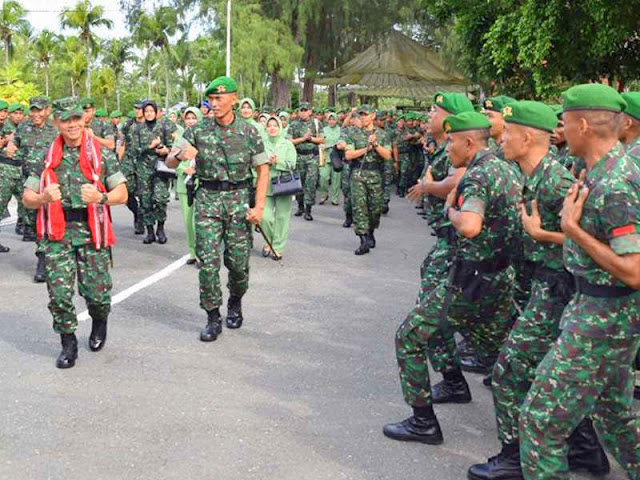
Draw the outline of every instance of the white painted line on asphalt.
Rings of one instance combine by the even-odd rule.
[[[1,221],[0,222],[0,227],[5,226],[11,225],[17,222],[17,216],[10,216]]]
[[[172,263],[160,271],[144,279],[138,283],[132,286],[112,297],[111,305],[113,306],[125,300],[142,289],[146,288],[167,277],[172,273],[182,267],[191,256],[188,254],[182,257],[178,260]],[[88,311],[85,310],[78,315],[78,321],[85,321],[89,319]]]

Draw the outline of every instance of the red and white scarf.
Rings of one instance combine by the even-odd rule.
[[[39,206],[37,220],[37,235],[40,240],[46,237],[52,241],[61,241],[65,235],[66,223],[61,200]],[[102,164],[101,159],[101,148],[99,142],[93,137],[88,138],[86,132],[83,130],[79,156],[79,165],[84,176],[102,193],[107,193],[106,189],[100,180]],[[88,221],[93,243],[96,249],[106,248],[116,244],[111,222],[109,207],[95,203],[88,203]],[[60,134],[54,141],[50,147],[46,156],[45,167],[40,179],[40,194],[48,185],[59,183],[55,170],[62,162],[64,141]]]

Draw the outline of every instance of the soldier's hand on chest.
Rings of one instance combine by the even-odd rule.
[[[158,146],[161,145],[161,141],[160,137],[155,137],[149,146],[149,149],[153,150],[154,149]]]
[[[61,199],[61,193],[59,184],[55,183],[47,185],[42,193],[45,203],[50,203],[58,201]]]
[[[12,158],[14,157],[18,149],[16,145],[11,141],[10,141],[6,148],[5,152],[7,157]]]
[[[94,185],[90,184],[84,184],[81,188],[81,198],[83,202],[90,203],[98,203],[102,199],[102,195]]]

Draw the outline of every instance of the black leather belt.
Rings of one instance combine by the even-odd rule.
[[[442,239],[446,239],[448,240],[452,238],[452,229],[455,227],[450,226],[447,226],[443,227],[435,228],[434,231],[436,237]]]
[[[232,191],[250,187],[250,182],[247,180],[236,182],[213,180],[199,180],[199,187],[203,188],[210,191]]]
[[[17,160],[5,157],[0,157],[0,164],[4,164],[13,166],[17,167],[21,167],[21,162]]]
[[[351,163],[352,168],[368,171],[379,171],[381,167],[378,163],[374,163],[370,162],[366,163],[363,163],[359,161],[355,161]]]
[[[579,293],[594,297],[607,298],[616,298],[628,296],[639,291],[629,287],[611,286],[598,285],[590,283],[582,277],[575,277],[576,281],[576,291]]]
[[[506,269],[510,264],[510,260],[507,254],[496,258],[492,258],[477,262],[475,261],[468,261],[461,259],[458,260],[461,270],[470,271],[477,271],[481,273],[497,273]]]
[[[84,208],[80,209],[65,209],[63,210],[66,222],[70,222],[72,221],[79,222],[88,222],[88,213],[87,209]]]
[[[310,150],[304,150],[302,149],[298,150],[297,148],[297,153],[300,155],[318,155],[319,153],[319,148],[317,147]]]

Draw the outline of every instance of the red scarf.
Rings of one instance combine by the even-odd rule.
[[[37,220],[37,237],[42,240],[46,235],[50,241],[61,241],[65,235],[66,223],[61,200],[39,206]],[[100,180],[102,164],[101,159],[101,146],[95,138],[89,138],[83,130],[80,148],[79,159],[80,168],[84,176],[102,193],[107,193],[106,189]],[[88,221],[93,244],[97,250],[112,246],[115,242],[108,206],[95,203],[88,203]],[[54,141],[48,151],[45,161],[45,167],[40,180],[40,194],[48,185],[59,183],[55,170],[62,162],[64,141],[61,134]]]

